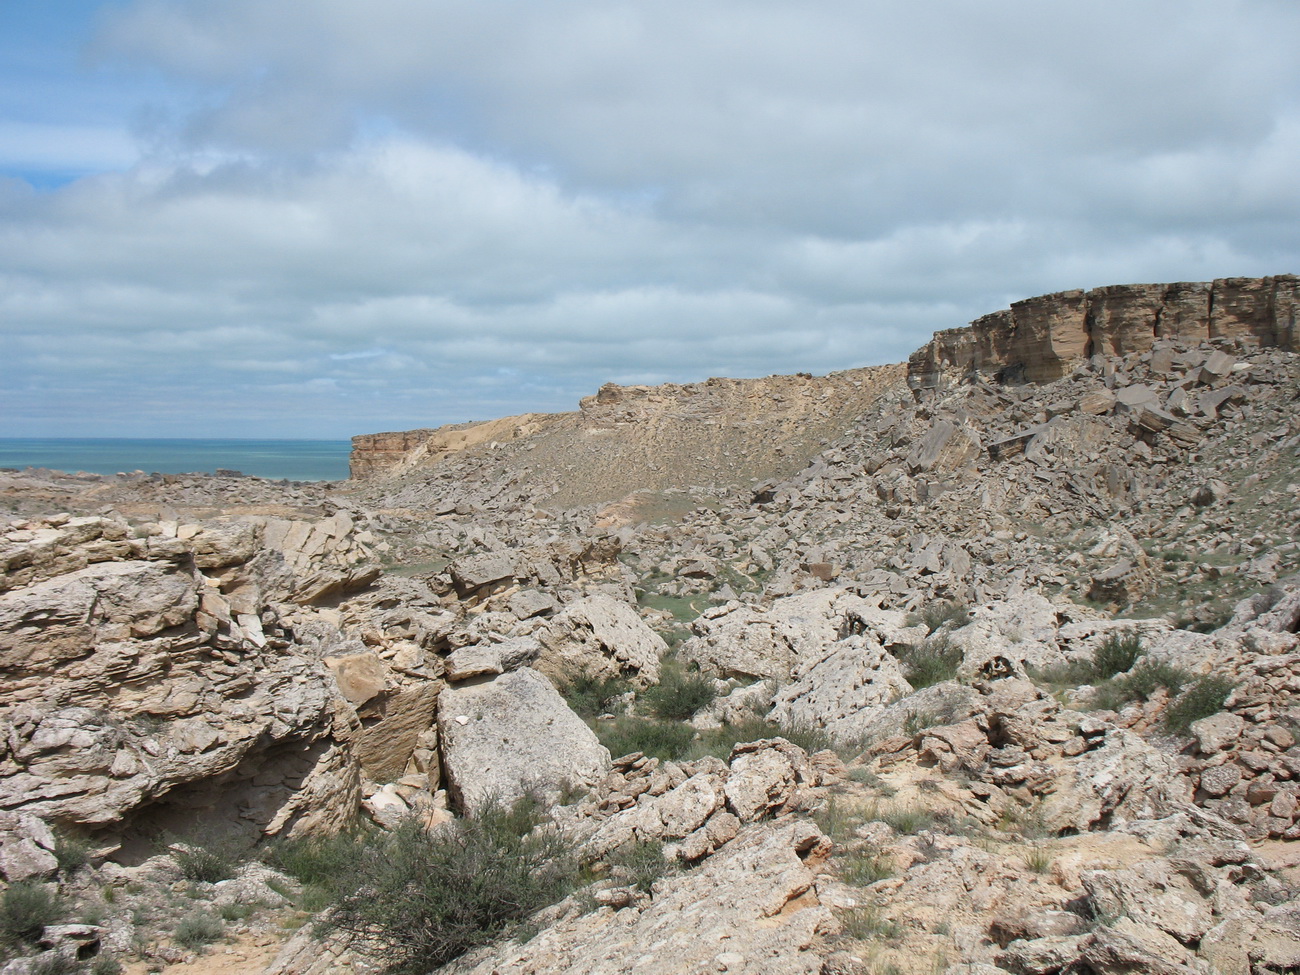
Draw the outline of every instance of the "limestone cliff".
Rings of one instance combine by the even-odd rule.
[[[1219,338],[1248,346],[1300,350],[1296,321],[1300,297],[1300,280],[1294,274],[1260,278],[1228,278],[1198,283],[1115,285],[1087,291],[1074,290],[1030,298],[1013,303],[1011,308],[977,318],[967,327],[936,332],[933,339],[909,358],[908,382],[915,389],[931,388],[976,372],[1008,381],[1051,382],[1071,372],[1080,362],[1095,354],[1120,355],[1149,350],[1158,338],[1191,345]]]

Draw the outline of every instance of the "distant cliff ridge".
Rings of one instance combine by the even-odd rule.
[[[1194,344],[1221,338],[1256,347],[1278,347],[1300,352],[1300,336],[1296,324],[1300,278],[1293,274],[1260,278],[1229,278],[1197,283],[1115,285],[1089,291],[1073,290],[1013,302],[1011,308],[978,318],[967,327],[936,332],[932,340],[909,358],[908,381],[913,389],[930,388],[977,373],[1012,382],[1050,382],[1069,374],[1079,363],[1094,354],[1121,355],[1149,350],[1158,339]]]

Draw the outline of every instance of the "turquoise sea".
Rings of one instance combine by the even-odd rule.
[[[246,475],[271,479],[308,480],[338,480],[347,479],[350,441],[290,440],[198,439],[0,438],[0,468],[47,468],[64,471],[109,474],[141,470],[147,473],[214,473],[217,469],[238,471]]]

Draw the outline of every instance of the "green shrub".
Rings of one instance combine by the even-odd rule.
[[[170,855],[177,864],[185,878],[194,882],[213,883],[232,878],[235,874],[241,859],[234,842],[218,841],[203,845],[198,845],[187,842],[179,842],[170,848]]]
[[[30,975],[75,975],[80,969],[79,963],[72,955],[59,952],[46,952],[37,958],[29,970]]]
[[[305,886],[330,887],[341,877],[349,873],[367,842],[372,841],[373,827],[368,830],[361,828],[329,834],[312,835],[277,840],[265,851],[264,858],[269,866],[296,879]]]
[[[643,893],[649,893],[655,881],[669,874],[675,866],[664,856],[664,844],[657,840],[628,844],[613,852],[605,860],[615,876],[634,886]]]
[[[726,759],[737,744],[778,737],[782,737],[810,753],[837,746],[825,730],[806,723],[781,724],[771,723],[756,714],[737,721],[725,722],[719,727],[701,732],[696,746],[689,757],[699,757],[710,755]]]
[[[62,906],[56,893],[48,886],[32,881],[22,881],[10,885],[0,897],[0,942],[8,945],[33,944],[40,938],[43,928],[58,921],[62,912]]]
[[[173,939],[178,945],[191,950],[199,950],[221,938],[224,932],[224,927],[220,919],[209,913],[197,911],[188,915],[180,921],[173,933]]]
[[[92,962],[90,968],[91,975],[120,975],[123,971],[123,967],[117,959],[109,955],[100,953]]]
[[[1199,679],[1169,706],[1164,715],[1164,724],[1172,731],[1185,734],[1193,722],[1217,713],[1222,710],[1227,699],[1235,688],[1234,684],[1224,677],[1212,675]]]
[[[661,719],[685,721],[713,702],[717,693],[713,680],[702,673],[688,671],[675,661],[665,661],[661,674],[660,683],[647,689],[641,697],[653,715]]]
[[[683,757],[690,750],[696,732],[688,725],[626,715],[611,721],[599,722],[596,727],[597,736],[603,745],[616,757],[636,752],[643,752],[647,755],[666,761]]]
[[[90,861],[90,845],[82,840],[72,837],[61,835],[56,838],[56,843],[53,851],[59,870],[65,877],[69,877]]]
[[[922,643],[909,646],[897,655],[903,664],[907,680],[918,690],[948,680],[955,679],[963,659],[963,653],[960,647],[952,643],[945,633],[926,638]]]
[[[1136,632],[1127,633],[1110,633],[1095,652],[1091,668],[1093,680],[1103,680],[1131,670],[1135,665],[1143,652],[1141,638]]]
[[[840,860],[840,877],[845,883],[864,887],[894,875],[894,865],[892,859],[878,851],[864,847],[860,847],[849,851]]]
[[[958,602],[947,600],[939,600],[928,604],[918,611],[909,615],[906,621],[909,625],[924,624],[932,634],[947,625],[949,629],[957,629],[968,624],[971,620],[970,614],[967,608]]]
[[[1091,703],[1093,708],[1105,710],[1118,710],[1128,703],[1137,700],[1147,700],[1160,688],[1166,688],[1171,696],[1176,696],[1193,677],[1189,672],[1166,663],[1147,660],[1143,660],[1128,673],[1115,676],[1097,687]]]
[[[900,834],[911,835],[933,828],[935,816],[929,811],[917,806],[905,806],[874,813],[874,818],[884,822]]]
[[[838,916],[843,925],[844,931],[849,937],[859,940],[880,940],[893,941],[902,937],[902,927],[896,922],[884,916],[880,907],[875,905],[864,905],[840,912]]]
[[[630,683],[623,677],[596,677],[585,671],[573,677],[562,692],[571,710],[585,718],[595,718],[613,709],[618,699],[631,689]]]
[[[1054,858],[1046,848],[1040,844],[1035,843],[1030,846],[1024,857],[1026,865],[1033,873],[1044,874],[1049,872]]]
[[[354,935],[356,948],[386,962],[390,972],[426,972],[510,931],[535,911],[564,897],[576,882],[577,868],[556,833],[534,829],[539,820],[536,804],[524,802],[510,807],[489,804],[471,817],[431,832],[413,818],[389,833],[368,835],[340,896],[321,924],[323,930],[339,929]]]

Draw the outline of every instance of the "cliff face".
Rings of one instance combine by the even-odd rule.
[[[537,432],[549,423],[559,420],[569,414],[536,414],[530,413],[477,423],[455,424],[433,429],[426,428],[409,431],[360,435],[353,437],[350,461],[351,478],[362,478],[378,474],[395,474],[417,467],[428,466],[449,455],[481,444],[506,442]]]
[[[968,327],[937,332],[931,342],[909,357],[908,380],[913,389],[931,388],[976,372],[1008,381],[1051,382],[1068,374],[1083,360],[1094,354],[1121,355],[1149,350],[1158,338],[1192,344],[1220,338],[1234,340],[1246,346],[1300,350],[1296,321],[1300,281],[1294,274],[1261,278],[1230,278],[1198,283],[1116,285],[1088,291],[1074,290],[1036,297],[1013,303],[1011,308],[980,317]]]

